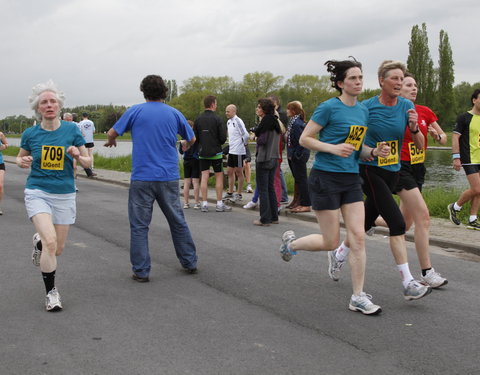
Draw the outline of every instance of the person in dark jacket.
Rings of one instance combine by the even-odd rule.
[[[279,122],[278,117],[274,115],[275,107],[273,102],[269,99],[259,99],[256,110],[256,114],[262,119],[255,130],[255,134],[257,138],[256,163],[256,183],[259,190],[260,204],[260,219],[253,222],[254,225],[263,226],[268,226],[271,224],[278,224],[277,200],[274,188],[274,178],[277,167],[279,156],[279,146],[281,134],[281,128]]]
[[[201,205],[199,199],[200,170],[200,166],[198,152],[198,142],[195,142],[188,150],[184,151],[181,142],[179,145],[179,152],[183,155],[184,177],[184,186],[183,188],[184,204],[183,208],[186,209],[190,208],[189,199],[190,191],[190,187],[193,183],[194,201],[195,199],[194,209],[200,209]],[[186,120],[193,129],[194,124],[192,120]]]
[[[307,167],[307,162],[310,156],[310,151],[299,144],[300,137],[305,127],[305,113],[299,101],[294,101],[287,104],[287,114],[290,119],[288,125],[286,136],[287,152],[288,163],[295,181],[294,197],[292,203],[287,207],[293,212],[311,212],[311,206],[308,188]]]
[[[217,212],[231,211],[231,207],[225,205],[222,200],[223,184],[223,166],[222,159],[223,155],[222,146],[226,141],[227,137],[227,130],[226,126],[214,112],[217,108],[217,101],[215,96],[209,95],[204,98],[204,103],[205,111],[195,120],[194,124],[195,134],[199,144],[199,154],[201,175],[200,192],[201,190],[202,203],[201,212],[208,212],[207,198],[208,190],[208,180],[211,166],[215,174],[215,186],[217,202],[216,207]]]

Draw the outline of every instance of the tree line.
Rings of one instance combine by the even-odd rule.
[[[179,89],[175,80],[167,80],[169,91],[167,102],[182,112],[187,119],[194,120],[203,110],[203,98],[207,95],[216,95],[218,102],[218,114],[226,120],[223,110],[229,104],[236,104],[239,115],[248,127],[254,126],[256,121],[255,109],[258,98],[275,95],[279,98],[284,107],[289,101],[298,100],[302,103],[308,118],[319,103],[337,95],[327,75],[307,75],[297,74],[285,80],[282,76],[266,71],[244,74],[242,81],[236,81],[231,77],[197,76],[187,79]],[[438,67],[434,67],[430,54],[426,24],[412,26],[407,63],[407,69],[415,76],[419,89],[416,103],[428,106],[439,116],[439,122],[445,130],[451,130],[458,113],[465,112],[471,108],[470,97],[474,89],[480,87],[480,82],[472,84],[464,82],[454,86],[454,63],[448,35],[444,30],[440,30],[439,56]],[[65,108],[64,112],[76,113],[78,122],[83,112],[88,112],[91,120],[95,122],[97,132],[106,132],[126,110],[125,106],[111,105],[93,105]],[[33,117],[19,116],[8,116],[0,121],[0,130],[7,133],[20,133],[33,123]],[[358,99],[363,100],[378,94],[380,89],[366,89]]]
[[[430,54],[427,29],[426,25],[424,22],[421,26],[417,25],[413,26],[411,32],[411,38],[409,44],[409,55],[407,61],[407,68],[414,76],[417,82],[418,88],[417,103],[427,106],[434,110],[439,119],[439,123],[449,129],[455,121],[457,114],[465,111],[471,108],[472,104],[470,100],[471,95],[475,88],[480,87],[480,82],[472,84],[463,82],[458,85],[454,86],[454,61],[448,35],[444,30],[440,30],[439,37],[438,56],[438,66],[435,67]]]

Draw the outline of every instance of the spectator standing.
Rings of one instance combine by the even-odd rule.
[[[202,200],[201,212],[208,212],[208,182],[210,171],[210,167],[212,167],[215,175],[216,207],[216,212],[222,212],[231,211],[231,207],[224,204],[222,199],[223,185],[223,161],[222,163],[223,154],[222,145],[226,142],[227,136],[227,129],[215,112],[217,108],[217,100],[215,96],[209,95],[204,98],[204,106],[205,110],[194,122],[195,135],[199,143],[199,153],[201,177],[200,187]]]
[[[177,257],[186,272],[192,274],[197,272],[197,261],[196,248],[181,208],[179,194],[179,182],[178,153],[176,148],[177,134],[182,137],[181,144],[185,152],[195,141],[194,133],[184,116],[177,110],[164,103],[168,90],[163,79],[157,75],[148,75],[141,82],[140,88],[147,102],[130,107],[107,133],[108,139],[104,146],[109,147],[116,146],[116,137],[127,131],[131,132],[133,145],[132,154],[132,172],[129,192],[128,209],[131,233],[130,248],[130,255],[132,266],[132,279],[139,282],[148,282],[151,269],[151,263],[148,240],[148,233],[153,211],[153,205],[156,201],[168,222]]]
[[[246,151],[249,139],[249,135],[241,118],[237,117],[237,109],[235,105],[231,104],[226,107],[227,127],[228,132],[229,148],[227,164],[228,182],[228,188],[227,192],[223,198],[223,200],[229,200],[233,202],[240,201],[243,199],[242,193],[244,180],[244,162],[246,158]],[[237,180],[237,191],[234,195],[235,176]]]
[[[306,148],[300,145],[299,141],[305,127],[305,113],[300,102],[294,101],[287,104],[287,114],[290,119],[288,125],[286,136],[287,152],[288,163],[295,181],[295,191],[292,203],[287,207],[293,212],[311,212],[311,206],[308,188],[307,165],[310,155],[310,151]]]

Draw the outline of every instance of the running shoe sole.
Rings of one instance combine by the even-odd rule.
[[[408,296],[404,295],[405,300],[409,301],[413,300],[417,300],[422,298],[426,296],[432,292],[432,289],[429,285],[425,293],[417,296]]]
[[[360,307],[352,305],[353,304],[349,303],[349,310],[357,312],[360,312],[365,315],[378,315],[382,310],[380,306],[377,307],[379,308],[371,311],[369,311],[365,310]]]

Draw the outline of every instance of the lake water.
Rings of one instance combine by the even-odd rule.
[[[436,187],[441,186],[447,189],[456,188],[464,188],[468,187],[468,182],[463,171],[457,172],[452,168],[451,153],[451,149],[428,149],[426,161],[427,172],[424,187]],[[105,157],[109,157],[130,155],[132,151],[132,143],[129,141],[119,141],[116,148],[111,148],[103,147],[104,141],[98,141],[94,150],[98,154]],[[20,138],[9,138],[10,145],[19,146],[20,142]],[[286,159],[282,162],[282,168],[284,172],[290,171]],[[255,145],[250,143],[250,150],[254,156]],[[309,162],[309,167],[311,167],[314,156],[313,152]],[[254,167],[254,162],[251,166]]]

